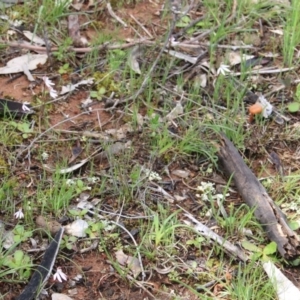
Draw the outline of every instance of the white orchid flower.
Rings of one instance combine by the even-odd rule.
[[[223,64],[221,63],[217,71],[217,75],[218,77],[221,73],[224,77],[227,73],[230,73],[231,72],[228,65]]]
[[[66,281],[67,279],[67,275],[62,271],[61,267],[58,267],[56,272],[53,276],[53,278],[54,280],[58,280],[59,282]]]
[[[14,216],[16,219],[20,219],[24,218],[24,214],[22,210],[22,208],[20,208],[15,214],[14,212]]]

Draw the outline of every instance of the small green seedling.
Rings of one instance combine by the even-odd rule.
[[[180,28],[184,28],[189,25],[189,24],[191,21],[190,17],[186,15],[181,18],[180,19],[176,24],[176,27]]]
[[[15,272],[20,280],[26,280],[30,277],[32,264],[30,257],[21,250],[16,250],[14,254],[10,256],[7,256],[6,260],[3,263],[3,265],[11,269],[15,270]]]
[[[103,96],[106,92],[106,91],[105,87],[101,87],[100,89],[96,91],[92,91],[90,92],[90,96],[91,98],[95,98],[100,101],[102,100]]]
[[[272,255],[276,254],[277,248],[277,244],[274,242],[272,242],[267,245],[262,249],[251,243],[247,241],[243,241],[242,244],[243,248],[251,252],[252,252],[252,259],[256,260],[260,259],[263,261],[267,261],[274,260],[274,256]]]
[[[32,231],[26,231],[24,227],[25,226],[20,225],[16,225],[16,226],[13,230],[14,238],[14,242],[18,243],[23,242],[27,240],[32,236]]]
[[[189,240],[185,243],[188,245],[191,245],[196,247],[199,248],[204,241],[205,243],[205,238],[200,236],[198,237],[194,238],[196,239]]]
[[[66,249],[70,250],[74,249],[74,246],[77,241],[77,237],[73,236],[64,236],[61,242],[60,248],[62,249],[66,248]]]
[[[70,209],[69,212],[73,217],[77,217],[82,218],[88,211],[88,209],[78,210],[74,209]]]
[[[58,73],[62,75],[65,74],[67,74],[71,72],[71,69],[68,63],[67,63],[63,65],[59,68]]]
[[[22,136],[25,139],[27,139],[33,131],[31,127],[30,123],[26,122],[20,122],[10,121],[9,124],[19,131],[23,133]]]
[[[104,229],[105,225],[101,222],[91,222],[89,225],[89,226],[86,230],[87,235],[91,238],[94,238],[99,237],[101,231]]]

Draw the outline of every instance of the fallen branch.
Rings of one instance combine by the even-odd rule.
[[[80,48],[76,47],[70,47],[66,49],[67,52],[84,53],[88,53],[97,50],[102,50],[106,49],[110,50],[119,49],[124,49],[132,47],[139,44],[150,45],[155,45],[155,42],[147,39],[141,38],[143,39],[139,39],[132,42],[122,44],[118,43],[113,44],[105,43],[101,45],[93,47],[84,47]],[[0,43],[7,46],[12,47],[26,49],[34,51],[40,53],[47,52],[47,48],[46,47],[33,45],[28,42],[15,42],[1,41],[0,39]],[[52,47],[49,49],[52,53],[53,51],[57,51],[60,49],[57,47]]]
[[[236,259],[238,259],[243,262],[246,262],[249,258],[244,254],[242,250],[231,243],[227,241],[213,231],[209,228],[200,222],[190,214],[185,212],[185,216],[189,218],[194,223],[194,229],[198,231],[201,235],[212,240],[213,240],[219,244],[225,251],[225,252]],[[187,225],[191,225],[189,221],[184,221]]]
[[[113,10],[109,1],[108,0],[106,7],[110,15],[121,24],[125,27],[129,27],[128,26],[121,18],[117,16]]]
[[[223,166],[228,176],[232,176],[237,189],[243,199],[248,205],[251,208],[256,208],[254,212],[256,218],[261,223],[267,234],[270,240],[276,242],[279,253],[286,259],[291,259],[297,257],[300,253],[300,242],[299,238],[289,227],[282,212],[269,196],[265,189],[245,163],[233,143],[228,140],[225,135],[222,135],[221,142],[218,153],[218,157],[220,162]]]

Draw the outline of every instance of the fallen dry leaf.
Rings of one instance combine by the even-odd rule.
[[[1,67],[0,70],[0,74],[9,74],[23,72],[24,68],[23,66],[26,65],[28,70],[35,70],[38,66],[39,64],[42,65],[46,63],[48,57],[47,54],[26,54],[21,56],[11,59],[13,60],[8,61],[5,67]]]
[[[130,256],[125,254],[123,251],[124,250],[119,250],[115,253],[117,261],[118,261],[121,265],[126,266],[132,271],[133,275],[135,278],[140,274],[142,270],[138,259],[135,257]]]

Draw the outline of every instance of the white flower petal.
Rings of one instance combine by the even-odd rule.
[[[54,85],[54,83],[46,76],[45,76],[42,78],[46,86],[50,89],[52,89],[52,85]]]
[[[273,107],[267,100],[262,94],[261,97],[260,95],[257,101],[259,103],[263,106],[263,109],[262,114],[264,118],[268,118],[272,113]]]
[[[50,91],[50,97],[54,99],[58,97],[58,92],[56,90],[52,89]]]
[[[24,215],[22,211],[22,208],[21,208],[15,213],[14,214],[14,215],[16,219],[20,219],[24,218]]]
[[[31,110],[27,105],[31,104],[28,102],[24,102],[22,105],[22,110],[26,112],[27,111],[31,111]]]
[[[62,282],[64,279],[66,282],[67,278],[67,275],[64,273],[63,272],[61,268],[59,267],[58,267],[56,272],[53,276],[54,281],[55,280],[59,280],[57,281]]]
[[[228,65],[222,64],[221,63],[217,71],[217,75],[220,75],[221,74],[225,76],[227,72],[228,73],[229,73],[231,72]]]

